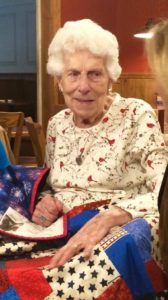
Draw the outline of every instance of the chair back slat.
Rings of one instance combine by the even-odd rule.
[[[42,166],[44,165],[45,155],[45,150],[46,140],[44,132],[41,124],[37,122],[34,122],[31,117],[27,117],[23,120],[25,120],[25,124],[29,133],[30,138],[32,143],[33,150],[36,158],[37,164],[38,166]]]

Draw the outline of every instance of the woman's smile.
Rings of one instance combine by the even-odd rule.
[[[96,100],[90,99],[83,99],[75,98],[73,99],[80,103],[91,103],[95,101]]]

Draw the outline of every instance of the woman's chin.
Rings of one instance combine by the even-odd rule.
[[[85,118],[89,118],[95,114],[95,109],[94,109],[90,106],[75,106],[77,107],[72,107],[72,110],[75,115],[79,117]]]

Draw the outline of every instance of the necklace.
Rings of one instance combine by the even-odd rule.
[[[78,142],[80,138],[77,138],[76,136],[76,132],[74,127],[75,144],[77,151],[78,152],[80,151],[80,154],[77,155],[75,159],[76,162],[78,166],[82,165],[83,161],[82,155],[83,157],[84,152],[86,152],[86,146],[89,141],[89,139],[92,133],[90,132],[88,132],[88,136],[85,141],[84,144],[85,145],[81,148],[80,149],[80,150],[78,149],[79,147],[77,147],[77,140]],[[89,148],[91,147],[94,141],[94,135],[92,140]],[[78,143],[79,145],[79,142]]]
[[[82,155],[84,154],[84,150],[86,153],[86,145],[88,142],[91,135],[91,134],[93,135],[91,143],[88,150],[90,149],[94,141],[94,137],[93,132],[88,132],[88,137],[87,137],[83,148],[80,148],[83,150],[79,152],[81,153],[77,155],[75,159],[76,162],[78,166],[82,165],[83,161]],[[99,118],[96,122],[96,123],[100,121],[100,120],[105,114],[109,107],[111,103],[111,99],[109,103],[109,101],[108,97],[106,100],[107,103],[105,103],[104,111],[102,113],[99,117]],[[75,141],[75,145],[77,140],[75,127],[73,126]],[[86,121],[85,119],[85,124],[87,124]],[[80,138],[77,139],[80,140]],[[76,147],[77,149],[77,144]],[[78,148],[77,151],[78,153]]]

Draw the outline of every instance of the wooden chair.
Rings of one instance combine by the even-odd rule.
[[[0,111],[0,125],[6,130],[10,144],[11,144],[12,149],[15,159],[16,164],[18,163],[19,159],[21,143],[22,136],[22,132],[24,121],[24,113],[22,112],[4,112]]]
[[[4,146],[9,159],[13,165],[14,163],[15,165],[16,161],[14,155],[12,151],[11,147],[7,133],[3,127],[1,125],[0,128],[0,139],[2,142]]]
[[[36,158],[37,164],[38,166],[42,166],[44,165],[45,153],[45,147],[46,141],[44,132],[42,127],[40,123],[36,122],[33,121],[31,117],[26,117],[24,120],[31,140],[34,153]]]

